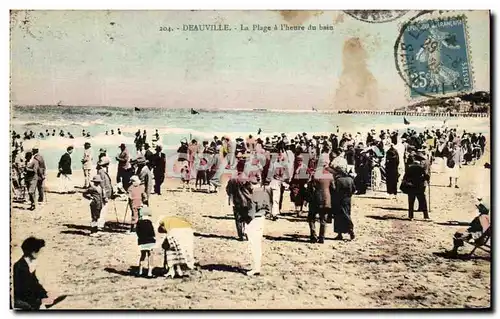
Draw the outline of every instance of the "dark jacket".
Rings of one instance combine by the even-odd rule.
[[[165,153],[162,152],[154,154],[152,161],[153,159],[153,164],[154,170],[153,172],[155,176],[158,176],[165,175],[166,167],[166,157]]]
[[[71,158],[70,154],[66,153],[61,156],[58,167],[61,173],[62,174],[67,175],[71,175],[72,173],[71,162]]]
[[[29,267],[23,256],[22,258],[15,263],[13,269],[13,280],[14,300],[15,304],[20,302],[24,303],[28,305],[33,309],[39,309],[41,304],[41,300],[48,297],[47,292],[39,282],[36,276],[36,272],[30,273]]]
[[[347,162],[348,165],[355,165],[355,153],[354,149],[349,149],[345,151],[345,158]]]
[[[248,212],[248,222],[257,217],[262,217],[269,213],[270,213],[272,204],[271,201],[272,196],[270,188],[257,188],[253,190],[251,198],[252,204]]]
[[[396,172],[399,166],[399,155],[396,149],[395,149],[391,147],[391,148],[388,149],[386,153],[386,164],[385,162],[386,170],[394,169]]]
[[[153,158],[154,156],[153,152],[149,149],[147,151],[146,149],[144,156],[147,161],[147,165],[151,170],[154,166],[154,162]]]
[[[231,178],[228,182],[226,188],[226,192],[232,201],[234,206],[238,208],[249,207],[251,204],[251,200],[252,196],[251,192],[251,188],[248,182],[246,181],[244,176],[240,177]]]
[[[425,192],[425,182],[430,180],[430,176],[426,172],[425,168],[421,164],[413,163],[408,166],[403,179],[407,182],[408,190],[411,192],[416,193]]]
[[[151,221],[146,219],[140,219],[137,223],[136,227],[136,231],[138,238],[138,245],[148,244],[152,243],[156,243],[155,237],[155,233],[154,228]]]

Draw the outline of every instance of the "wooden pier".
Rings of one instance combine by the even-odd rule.
[[[488,118],[490,113],[481,113],[465,112],[461,113],[457,112],[427,112],[405,111],[394,111],[372,110],[359,110],[355,111],[338,111],[338,114],[349,114],[372,115],[385,115],[404,116],[435,117],[475,117]]]

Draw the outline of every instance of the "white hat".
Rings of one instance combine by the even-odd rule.
[[[130,180],[132,181],[130,182],[140,182],[140,180],[138,176],[137,175],[133,175]]]

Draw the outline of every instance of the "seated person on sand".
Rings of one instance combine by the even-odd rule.
[[[54,304],[55,299],[49,296],[48,292],[44,288],[39,282],[36,273],[36,262],[41,250],[45,245],[45,240],[33,237],[29,237],[22,243],[21,247],[23,251],[23,256],[13,265],[13,280],[14,308],[25,310],[35,310],[44,309],[46,306]]]
[[[468,228],[455,233],[453,241],[454,242],[454,246],[450,254],[457,255],[459,247],[464,246],[464,242],[472,240],[476,241],[482,237],[486,231],[490,231],[490,220],[488,215],[490,209],[489,200],[483,200],[476,206],[478,209],[479,215],[474,218],[470,223]]]
[[[180,217],[170,216],[165,216],[160,218],[158,230],[158,233],[166,234],[162,247],[164,250],[164,266],[165,270],[168,270],[166,277],[170,277],[174,278],[176,274],[183,277],[183,273],[181,267],[185,265],[190,269],[194,269],[194,235],[192,225],[186,220]]]

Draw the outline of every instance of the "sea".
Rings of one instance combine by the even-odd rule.
[[[410,125],[404,125],[403,116],[383,115],[341,114],[321,111],[224,109],[198,110],[199,114],[191,114],[191,109],[151,108],[105,107],[65,106],[13,106],[11,110],[10,128],[22,136],[25,131],[33,131],[37,137],[35,140],[23,140],[25,151],[37,143],[49,170],[57,170],[59,158],[70,144],[74,146],[72,165],[74,169],[81,169],[80,160],[83,154],[83,144],[87,141],[91,143],[95,160],[100,148],[105,148],[112,161],[119,152],[119,145],[124,142],[134,158],[136,154],[134,139],[136,131],[146,131],[150,142],[157,129],[160,136],[159,142],[170,161],[174,161],[181,140],[211,141],[213,137],[227,135],[233,138],[241,137],[246,138],[251,133],[255,138],[260,127],[262,131],[260,135],[262,139],[283,133],[291,137],[306,131],[310,135],[328,135],[337,131],[350,133],[354,135],[358,132],[364,134],[374,128],[377,132],[388,129],[402,131],[410,128],[420,131],[425,129],[440,128],[444,125],[478,133],[489,134],[490,126],[489,118],[459,118],[407,116]],[[45,133],[46,129],[51,133],[54,128],[57,136],[52,137],[38,138],[40,132]],[[59,136],[60,130],[73,133],[74,139]],[[91,138],[82,137],[82,130],[91,133]],[[115,135],[109,135],[113,128]],[[119,128],[122,135],[116,134]]]

